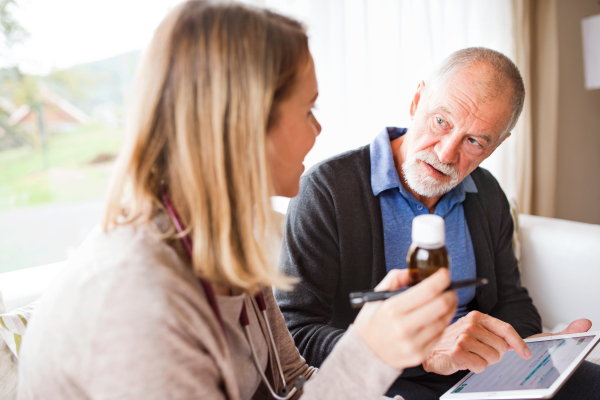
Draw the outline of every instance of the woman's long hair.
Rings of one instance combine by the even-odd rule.
[[[235,4],[214,4],[199,0],[191,0],[180,5],[170,13],[158,28],[145,54],[137,77],[133,112],[124,146],[109,190],[103,226],[107,231],[119,225],[148,223],[162,208],[161,191],[167,188],[172,202],[193,242],[193,266],[195,273],[217,283],[225,283],[249,292],[255,292],[261,284],[288,288],[291,280],[279,274],[267,257],[273,242],[273,221],[270,200],[272,185],[266,152],[267,129],[277,118],[277,106],[293,89],[298,71],[305,67],[309,61],[308,41],[303,27],[298,22],[268,11]],[[176,238],[172,229],[167,237]]]

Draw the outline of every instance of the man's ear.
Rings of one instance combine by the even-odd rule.
[[[415,114],[424,91],[425,87],[425,82],[421,80],[418,85],[417,89],[414,95],[411,103],[409,112],[410,114],[411,120],[412,120]]]

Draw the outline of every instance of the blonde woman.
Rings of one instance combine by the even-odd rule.
[[[212,4],[197,0],[181,4],[161,23],[146,53],[138,77],[133,118],[110,193],[102,228],[91,234],[60,278],[44,295],[23,341],[19,374],[19,399],[150,399],[351,398],[364,399],[380,397],[405,367],[419,364],[450,321],[456,309],[456,294],[443,291],[450,281],[447,273],[441,272],[400,296],[365,307],[318,373],[301,359],[272,295],[271,286],[293,290],[294,279],[280,275],[267,257],[273,237],[270,195],[296,196],[305,158],[321,129],[311,111],[317,96],[317,83],[305,32],[299,23],[271,12],[233,4]],[[406,274],[394,271],[380,284],[379,289],[394,289],[406,283]]]

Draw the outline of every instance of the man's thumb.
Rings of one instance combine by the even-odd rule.
[[[563,331],[559,334],[570,334],[577,333],[586,332],[591,328],[592,324],[591,320],[585,319],[580,319],[574,321],[570,323],[568,327]]]

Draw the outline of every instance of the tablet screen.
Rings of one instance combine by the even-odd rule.
[[[455,389],[452,393],[465,393],[499,391],[537,389],[544,389],[549,388],[583,350],[595,335],[564,338],[545,341],[531,342],[527,343],[533,355],[529,360],[524,360],[513,351],[507,352],[501,362],[488,367],[481,374],[474,374]]]

